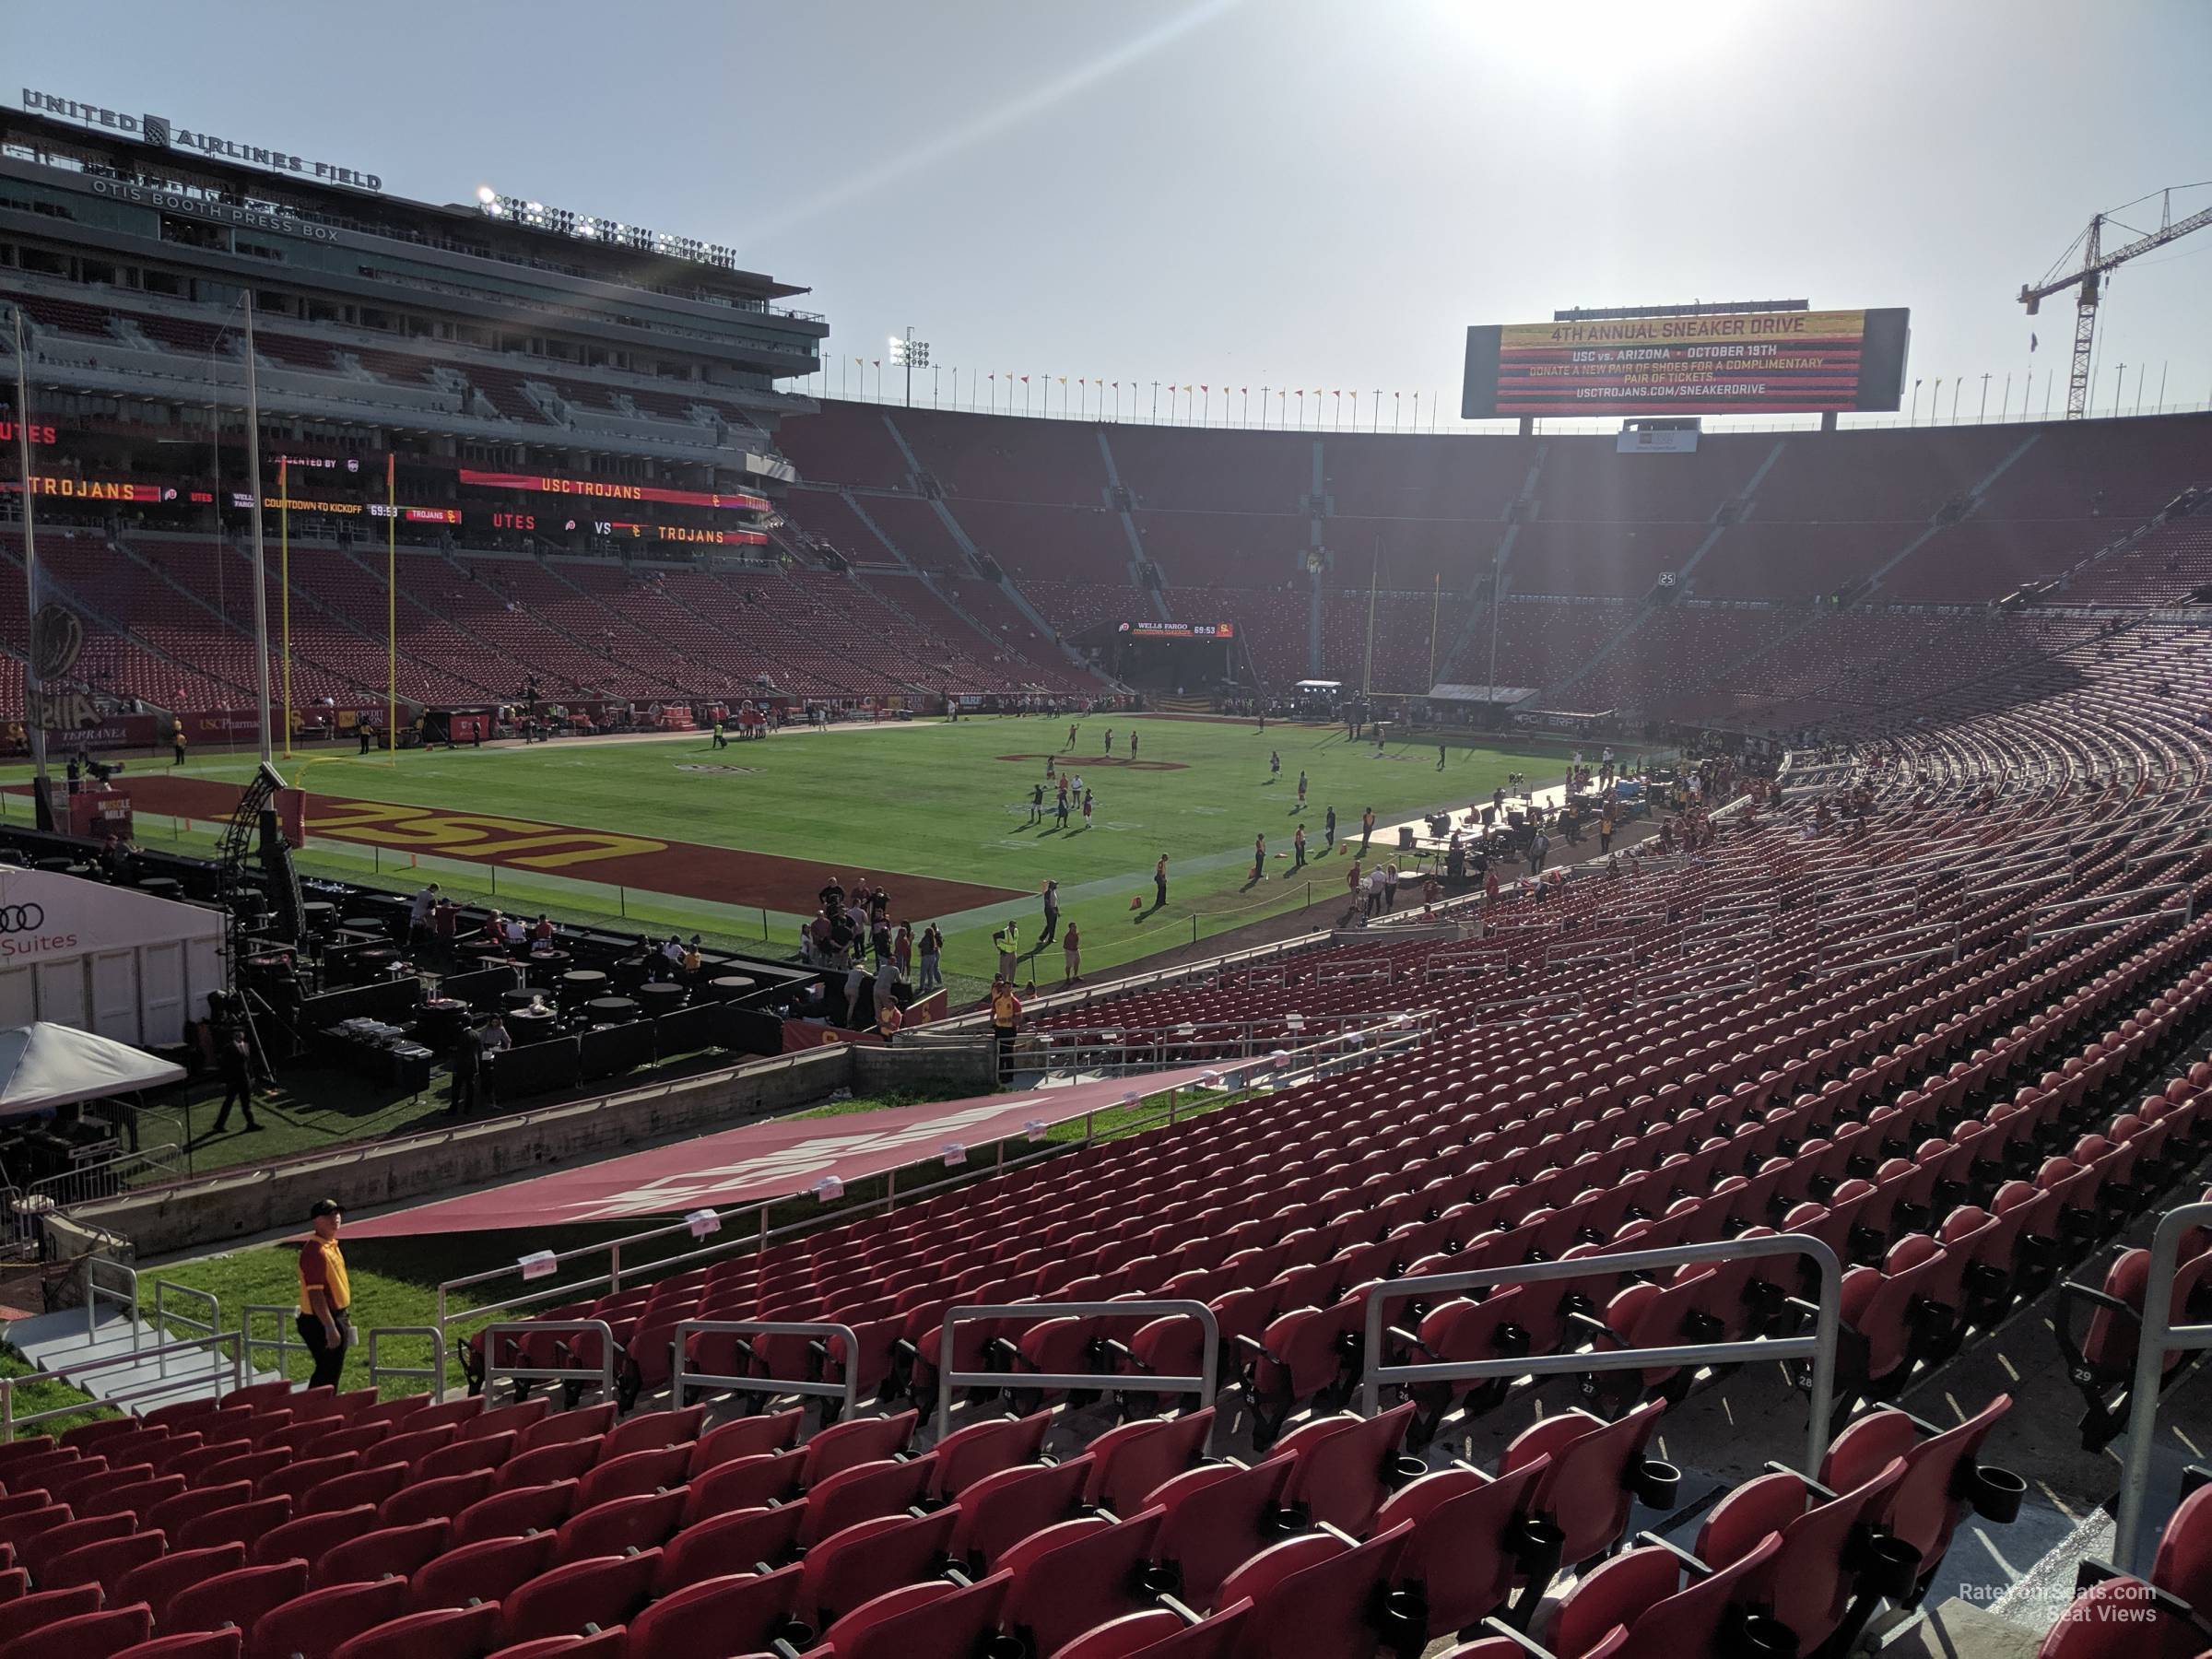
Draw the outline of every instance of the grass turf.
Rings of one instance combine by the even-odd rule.
[[[802,858],[813,871],[883,877],[897,898],[900,875],[972,881],[1031,896],[1009,904],[1027,956],[1041,924],[1037,894],[1047,877],[1062,886],[1064,922],[1082,928],[1086,978],[1310,902],[1318,924],[1339,912],[1347,854],[1322,858],[1324,811],[1336,806],[1340,848],[1370,805],[1385,825],[1430,807],[1482,800],[1513,771],[1540,784],[1560,767],[1558,758],[1522,749],[1453,745],[1440,774],[1434,743],[1347,744],[1340,727],[1084,716],[1071,766],[1098,796],[1092,828],[1054,826],[1029,823],[1029,791],[1066,740],[1066,719],[987,717],[785,735],[714,753],[706,735],[678,741],[579,743],[362,758],[342,748],[301,756],[284,770],[316,794],[514,817]],[[312,838],[301,868],[405,888],[430,877],[455,893],[647,931],[698,931],[726,945],[789,953],[816,885],[766,912],[594,883],[584,864],[572,875],[514,871]],[[936,919],[948,935],[945,967],[957,994],[977,991],[994,967],[992,935],[1007,916],[994,907],[950,918],[906,912],[916,927]],[[147,822],[141,844],[206,851],[212,837]],[[252,759],[198,757],[188,774],[242,782]],[[1318,870],[1290,877],[1290,833],[1302,820]],[[1171,903],[1152,909],[1151,865],[1161,852],[1169,857]],[[1049,946],[1031,967],[1041,987],[1062,979],[1060,952]],[[1253,836],[1268,836],[1267,878],[1250,883]],[[705,762],[755,768],[743,775],[683,771]],[[1311,782],[1307,811],[1297,811],[1296,782],[1302,769]],[[1125,760],[1130,733],[1141,735],[1140,767]],[[1115,733],[1113,759],[1101,758],[1107,727]]]

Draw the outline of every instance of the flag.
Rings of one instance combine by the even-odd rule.
[[[986,378],[994,382],[995,377],[995,373],[994,371],[988,374]]]
[[[1020,376],[1021,382],[1025,385],[1030,384],[1030,377],[1025,374]]]
[[[854,359],[856,366],[865,366],[865,359],[857,356]]]
[[[873,360],[875,367],[880,369],[881,365],[880,359]]]
[[[2037,335],[2031,332],[2030,346],[2031,352],[2037,350],[2038,341]]]
[[[1241,394],[1244,395],[1249,395],[1249,387],[1240,387]]]
[[[1062,386],[1065,385],[1067,377],[1062,375],[1057,377],[1059,382]],[[1079,384],[1081,380],[1079,376]]]
[[[1201,391],[1206,393],[1210,394],[1210,386],[1202,383],[1200,387]]]
[[[1112,388],[1118,391],[1119,380],[1110,382]]]

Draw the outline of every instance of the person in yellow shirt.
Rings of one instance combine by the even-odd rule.
[[[1022,1006],[1006,978],[1003,975],[994,979],[990,997],[991,1018],[996,1051],[998,1082],[1004,1087],[1012,1075],[1015,1042]]]
[[[352,1336],[349,1320],[350,1288],[339,1239],[343,1210],[334,1199],[317,1200],[309,1212],[313,1233],[301,1246],[299,1261],[300,1290],[298,1329],[314,1361],[309,1387],[337,1386]]]

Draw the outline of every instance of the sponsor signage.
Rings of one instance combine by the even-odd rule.
[[[770,505],[765,497],[743,492],[724,493],[695,491],[613,481],[490,472],[461,468],[458,480],[465,486],[619,501],[643,502],[726,510],[762,512]]]
[[[1198,624],[1159,621],[1136,621],[1122,623],[1120,632],[1136,638],[1169,639],[1228,639],[1235,637],[1233,623]]]
[[[126,112],[26,88],[20,91],[24,110],[76,122],[89,128],[108,130],[160,148],[188,151],[259,167],[274,171],[371,191],[382,191],[382,180],[367,171],[300,156],[281,147],[268,147],[178,124],[162,115]]]

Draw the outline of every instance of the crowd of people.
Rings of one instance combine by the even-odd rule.
[[[907,919],[893,920],[890,890],[856,875],[849,885],[832,875],[819,890],[817,914],[799,930],[799,958],[804,966],[825,971],[829,1015],[847,1030],[873,1030],[887,1043],[894,1040],[912,1002],[942,987],[943,935],[933,921],[917,935]]]

